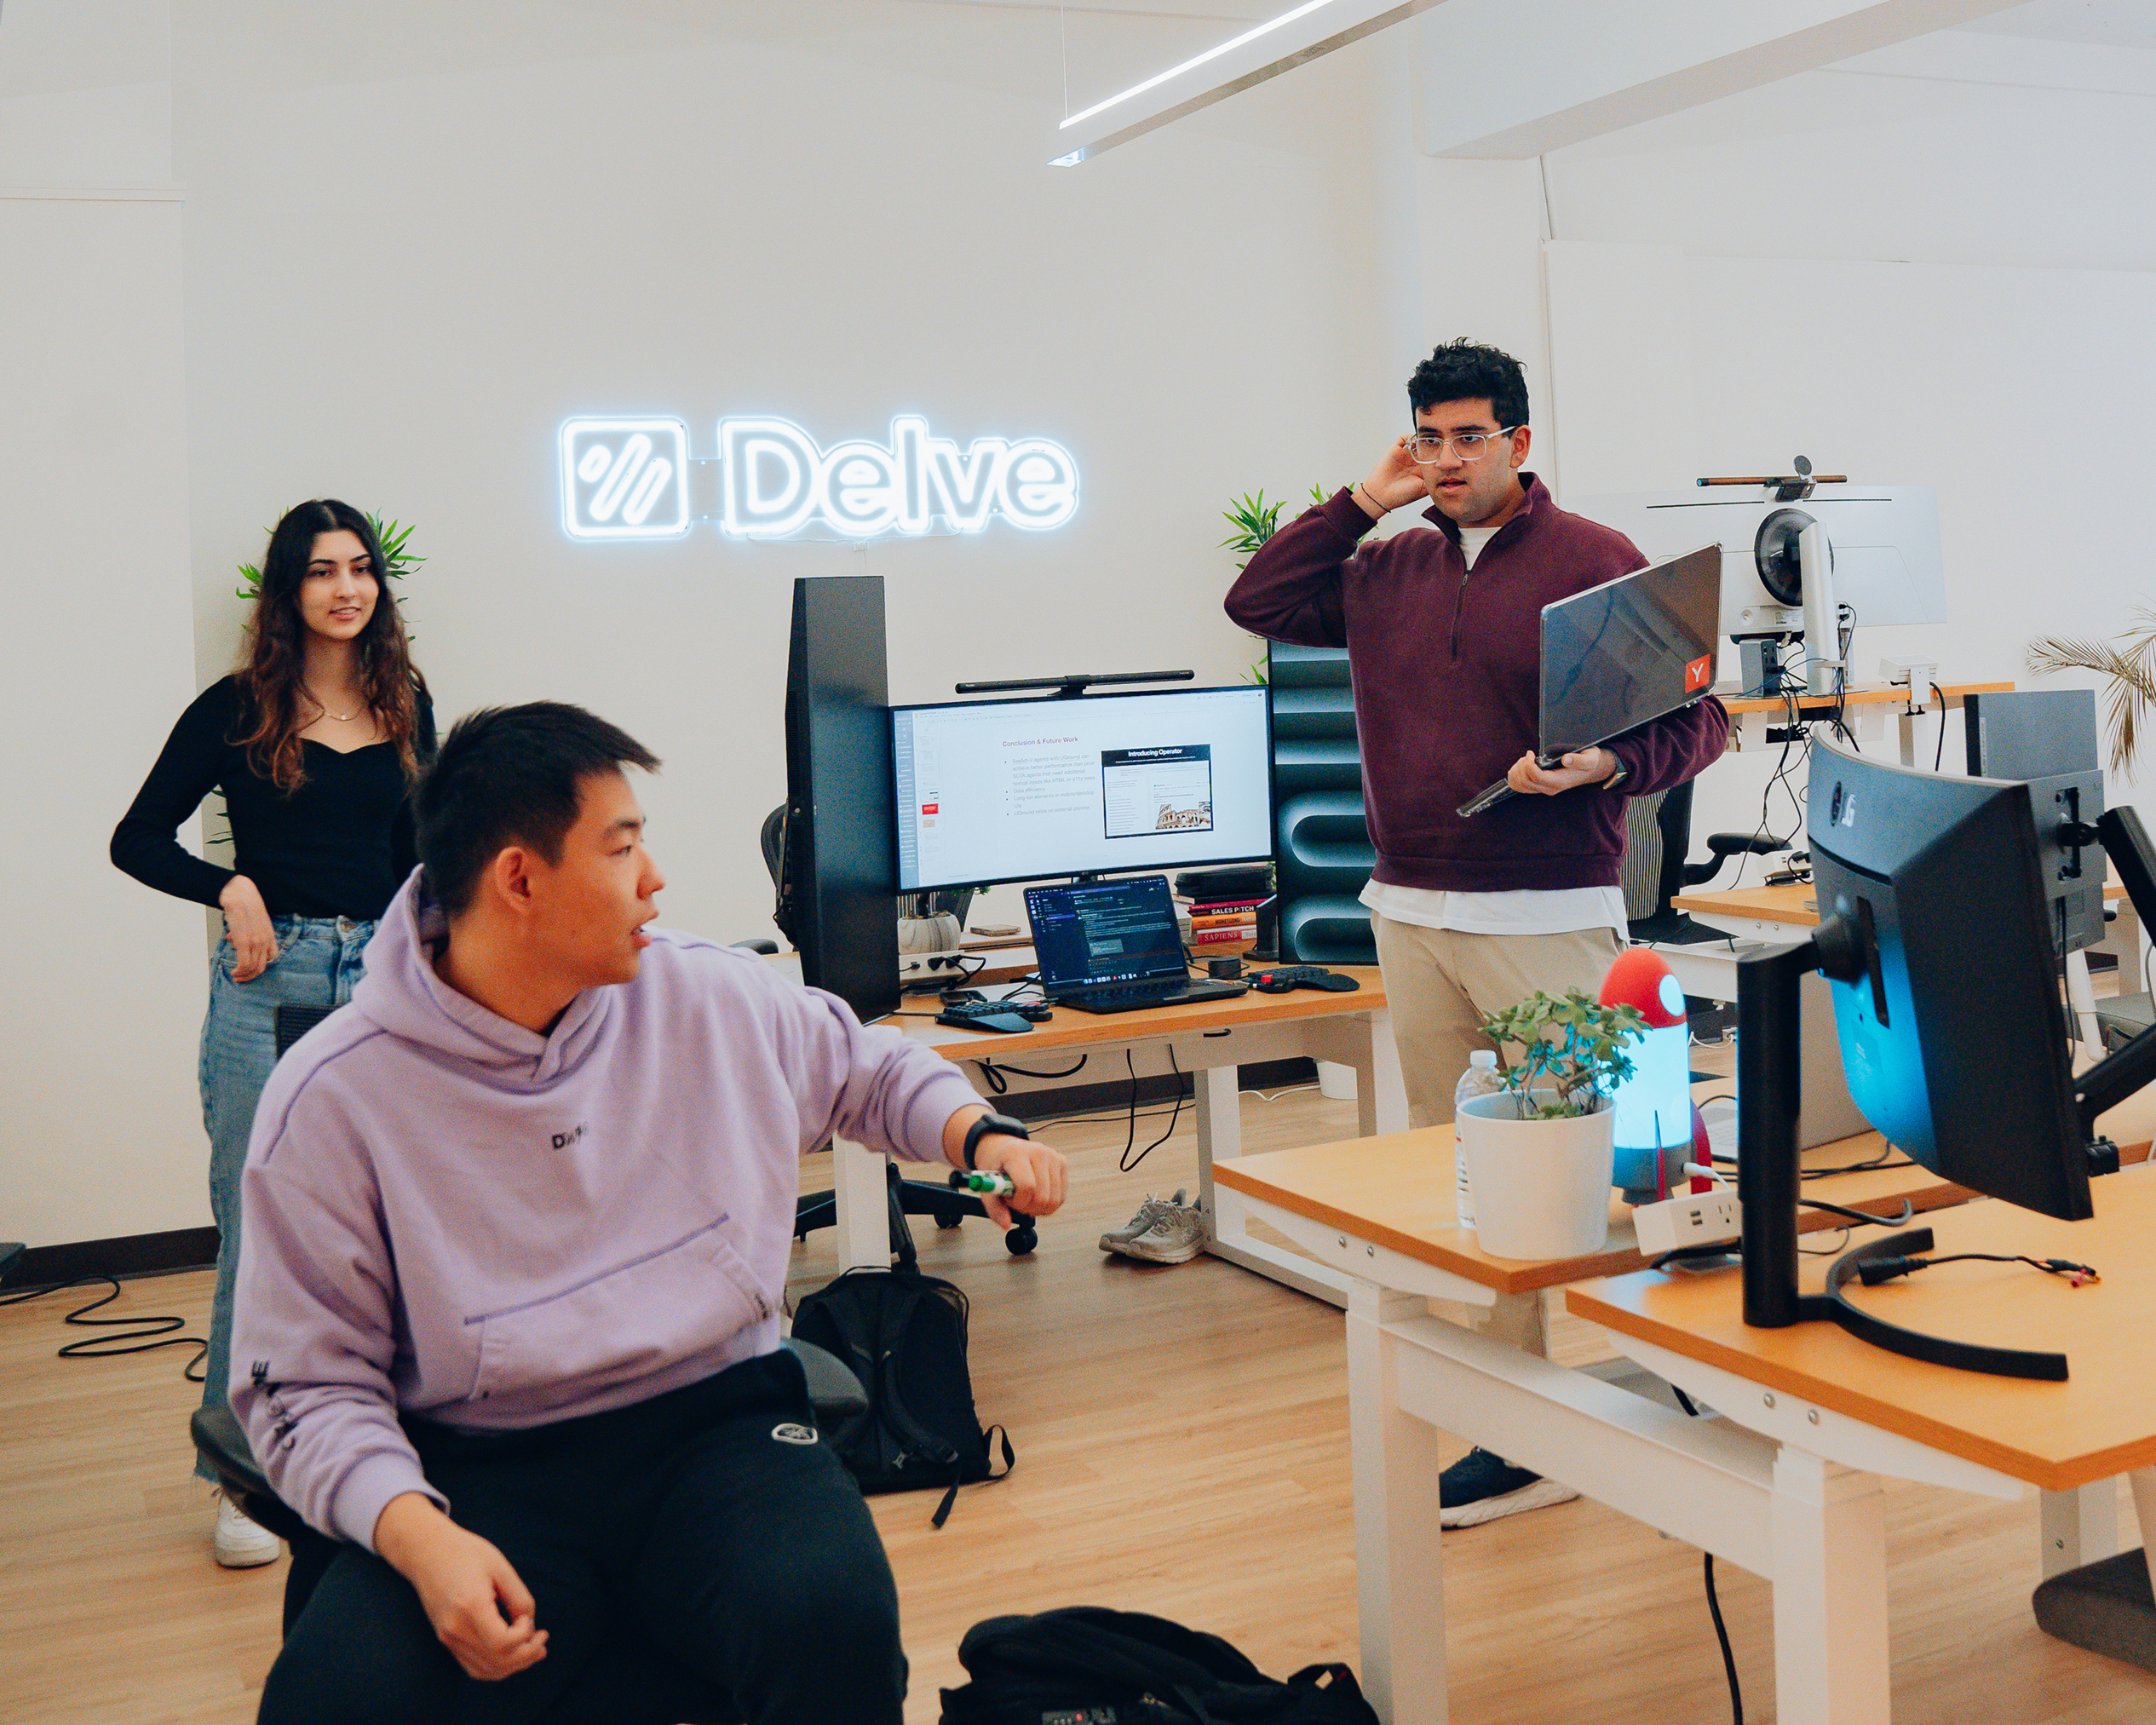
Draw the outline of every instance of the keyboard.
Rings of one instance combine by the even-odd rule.
[[[1032,1011],[1021,1011],[1017,1003],[975,999],[945,1002],[934,1021],[956,1028],[1008,1033],[1023,1033],[1032,1029],[1032,1013],[1039,1011],[1032,1003],[1025,1003]]]
[[[1099,1014],[1137,1010],[1156,1006],[1235,998],[1247,992],[1248,985],[1240,981],[1203,980],[1193,979],[1162,979],[1154,980],[1103,985],[1070,992],[1057,992],[1053,1000],[1054,1005]]]

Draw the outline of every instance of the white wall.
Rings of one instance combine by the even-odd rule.
[[[1782,472],[1800,451],[1821,470],[1938,489],[1951,621],[1935,629],[1859,630],[1854,672],[1875,681],[1879,654],[1901,647],[1937,654],[1944,681],[2029,680],[2024,650],[2040,634],[2113,636],[2152,595],[2140,529],[2138,467],[2156,360],[2156,51],[2027,38],[1998,32],[2032,26],[2009,12],[1981,31],[1952,31],[1554,153],[1547,163],[1554,234],[1548,265],[1563,488],[1572,493],[1683,486],[1701,473]],[[1779,750],[1725,761],[1699,781],[1693,831],[1753,830]],[[2114,777],[2113,799],[2132,800],[2133,779]],[[1958,722],[1946,745],[1950,766],[1961,749]],[[1778,796],[1774,830],[1793,823]]]
[[[12,742],[13,814],[0,834],[0,950],[6,951],[9,983],[1,1012],[0,1234],[41,1244],[206,1225],[205,1153],[195,1090],[195,1039],[206,992],[199,911],[147,891],[110,866],[106,844],[167,730],[193,693],[181,313],[181,206],[178,203],[0,196],[0,553],[9,609],[0,677],[0,722]]]
[[[1359,328],[1342,315],[1369,296],[1362,210],[1338,194],[1363,169],[1354,128],[1342,148],[1328,116],[1355,101],[1360,71],[1347,60],[1209,129],[1190,128],[1074,173],[1046,167],[1055,66],[1054,15],[916,6],[725,7],[656,49],[595,42],[586,18],[535,9],[515,53],[453,10],[381,8],[357,66],[336,52],[348,8],[182,6],[176,36],[179,170],[190,185],[188,306],[199,675],[223,669],[239,620],[227,573],[290,502],[325,492],[419,524],[408,614],[442,713],[543,696],[584,701],[645,739],[668,763],[649,794],[670,920],[726,936],[765,932],[770,896],[755,835],[784,792],[780,717],[790,585],[796,575],[871,570],[888,578],[894,698],[939,699],[957,678],[1190,664],[1210,680],[1235,681],[1249,657],[1218,602],[1231,574],[1219,512],[1239,492],[1347,483],[1366,466]],[[918,411],[944,435],[1044,434],[1072,449],[1082,470],[1082,509],[1067,530],[872,544],[739,544],[703,525],[681,543],[611,548],[570,543],[558,528],[554,430],[567,414],[677,411],[704,454],[722,413],[781,413],[829,443]]]
[[[1581,492],[1614,450],[1666,449],[1680,482],[1697,462],[1815,460],[1940,486],[1959,619],[1941,649],[1953,675],[2010,675],[2027,634],[2115,624],[2141,581],[2126,534],[2147,373],[2145,273],[2156,264],[2148,66],[1960,32],[1527,162],[1434,162],[1413,150],[1413,40],[1388,32],[1069,172],[1043,165],[1065,98],[1058,9],[908,0],[549,0],[474,9],[413,0],[172,0],[169,51],[163,0],[8,0],[0,15],[0,184],[185,183],[184,277],[175,204],[4,217],[7,437],[32,449],[6,475],[0,556],[38,624],[15,636],[21,733],[72,715],[66,773],[32,768],[24,805],[65,811],[64,868],[14,841],[41,895],[11,911],[41,986],[14,1187],[42,1194],[20,1231],[43,1241],[197,1223],[201,1147],[188,1065],[202,989],[195,921],[110,871],[103,837],[182,701],[229,665],[240,617],[230,577],[290,503],[326,492],[419,524],[410,616],[443,713],[545,694],[591,704],[668,758],[650,796],[671,921],[733,936],[767,926],[756,826],[780,796],[782,648],[791,578],[868,567],[888,578],[894,696],[932,699],[959,677],[1184,663],[1223,681],[1240,675],[1246,643],[1222,617],[1223,504],[1255,487],[1291,498],[1357,477],[1400,423],[1405,371],[1433,342],[1469,333],[1511,347],[1530,366],[1539,472]],[[845,546],[734,544],[706,525],[676,546],[574,545],[556,526],[553,431],[566,414],[677,411],[705,450],[722,413],[783,412],[829,442],[919,411],[945,435],[1040,432],[1077,455],[1084,501],[1068,530]],[[1653,339],[1621,319],[1568,367],[1549,321],[1567,270],[1557,245],[1649,247],[1679,292]],[[1225,26],[1115,5],[1072,19],[1073,97],[1080,103],[1204,44]],[[139,644],[94,704],[62,641],[90,582],[129,598],[100,630]],[[114,466],[57,466],[36,427],[106,391],[120,417]],[[1751,825],[1760,768],[1738,761],[1709,774],[1699,827]],[[117,1035],[105,1028],[119,973],[83,963],[65,925],[79,901],[129,967]],[[1999,464],[2007,423],[2079,430],[2050,463]]]
[[[107,839],[173,720],[193,692],[181,291],[183,206],[170,185],[164,0],[9,0],[0,16],[0,557],[9,608],[0,700],[14,747],[0,927],[9,982],[0,1015],[0,1235],[43,1244],[206,1225],[205,1153],[195,1085],[196,1043],[206,988],[200,911],[147,891],[109,865]]]

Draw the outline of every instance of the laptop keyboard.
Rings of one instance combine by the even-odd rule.
[[[1055,994],[1052,1003],[1060,1006],[1072,1006],[1082,1010],[1125,1010],[1146,1006],[1233,998],[1246,992],[1247,983],[1204,980],[1191,978],[1105,985]]]

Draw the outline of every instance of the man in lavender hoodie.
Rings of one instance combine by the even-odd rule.
[[[837,1132],[898,1154],[1007,1172],[1018,1210],[1046,1216],[1062,1202],[1066,1169],[1055,1151],[998,1130],[955,1067],[888,1028],[865,1028],[841,1001],[783,981],[752,954],[651,927],[661,881],[624,765],[657,768],[648,750],[580,708],[538,704],[471,715],[451,731],[418,794],[420,868],[385,913],[355,998],[280,1061],[260,1106],[245,1171],[231,1402],[273,1488],[313,1526],[344,1542],[292,1626],[264,1690],[264,1722],[538,1721],[617,1717],[664,1667],[755,1722],[899,1722],[906,1679],[891,1572],[858,1490],[814,1432],[801,1371],[779,1337],[801,1154]]]

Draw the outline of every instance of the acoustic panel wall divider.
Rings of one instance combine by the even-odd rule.
[[[1360,763],[1348,656],[1345,651],[1270,643],[1268,649],[1268,697],[1272,710],[1279,946],[1282,961],[1331,964],[1375,963],[1376,954],[1369,914],[1358,898],[1376,860],[1365,817]]]

